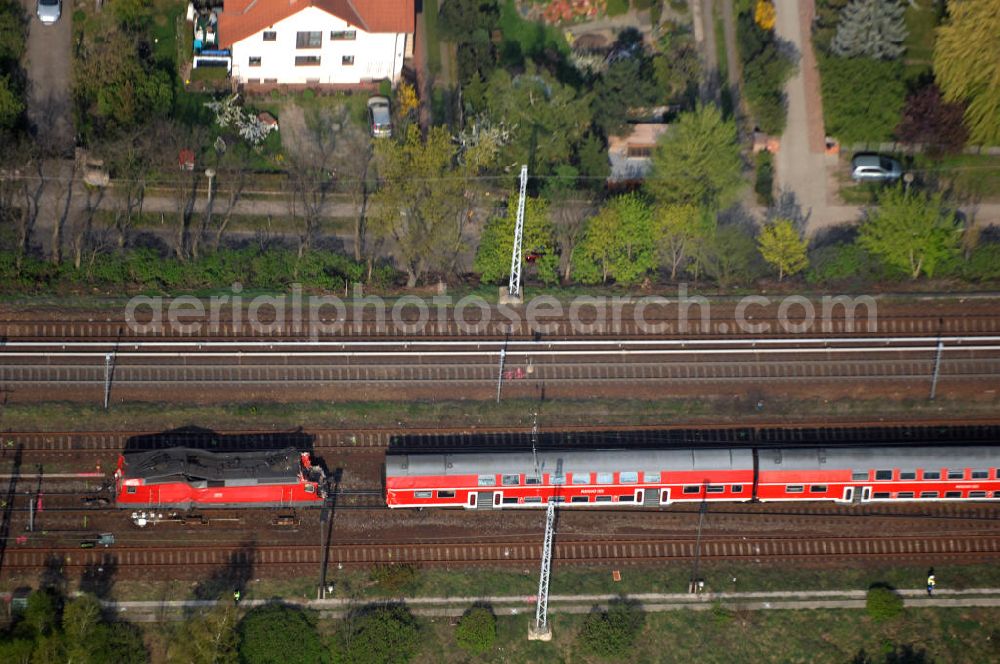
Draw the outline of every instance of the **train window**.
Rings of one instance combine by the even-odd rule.
[[[315,493],[315,485],[311,484],[305,484],[304,489],[307,493]]]
[[[743,486],[738,484],[733,484],[735,485],[732,485],[731,489],[733,493],[742,493],[743,489]]]
[[[875,470],[875,481],[884,480],[892,480],[892,470]]]
[[[572,475],[572,483],[575,485],[584,485],[590,483],[590,473],[583,473],[573,472]]]
[[[809,490],[810,493],[825,493],[829,490],[827,485],[810,485]]]
[[[1000,479],[1000,468],[999,468],[995,470],[995,477],[996,479]]]
[[[638,483],[638,472],[621,472],[619,476],[621,483]]]
[[[629,503],[634,502],[634,495],[622,495],[618,497],[618,503]]]
[[[900,480],[916,480],[916,471],[900,471]]]
[[[518,486],[520,483],[520,476],[517,474],[505,474],[501,476],[501,482],[503,486]]]
[[[886,499],[890,498],[890,493],[888,492],[876,492],[872,495],[874,499]]]
[[[595,498],[596,502],[601,503],[608,503],[612,502],[612,496],[600,495],[602,496],[596,496]]]
[[[869,477],[868,471],[859,471],[857,472],[852,472],[852,480],[857,481],[867,481]]]
[[[136,493],[137,487],[133,486],[127,486],[126,489],[126,493],[130,494],[134,494]]]
[[[923,480],[939,480],[941,476],[940,471],[926,471],[926,469],[923,473]]]
[[[987,470],[971,470],[971,479],[988,479],[989,474]]]
[[[503,505],[509,505],[518,504],[519,500],[517,497],[504,497],[502,501]]]
[[[985,498],[988,492],[984,491],[970,491],[968,497],[971,498]]]
[[[529,496],[524,498],[524,503],[541,503],[543,499],[539,496]]]
[[[455,491],[451,490],[441,490],[437,491],[437,498],[455,498]]]
[[[960,480],[964,478],[964,470],[949,470],[947,473],[947,478],[951,480]]]
[[[659,472],[644,472],[643,476],[645,483],[659,483],[661,480],[661,476]],[[998,477],[1000,477],[1000,471],[998,471]]]
[[[706,488],[707,493],[723,493],[725,490],[725,485],[708,485]]]
[[[696,485],[689,485],[683,487],[683,494],[699,494],[701,487]]]
[[[565,485],[565,475],[559,474],[550,475],[550,481],[552,485]]]
[[[947,491],[949,492],[945,492],[944,498],[961,498],[962,496],[962,492],[960,491]]]
[[[993,494],[993,498],[1000,498],[1000,491],[994,491]]]
[[[938,498],[940,494],[936,491],[924,491],[920,493],[920,498]]]
[[[786,488],[786,493],[802,493],[804,488],[803,485],[787,485]]]
[[[571,499],[571,503],[589,503],[589,496],[572,496]]]
[[[418,499],[427,499],[432,498],[434,492],[430,491],[414,491],[414,497]]]
[[[537,485],[541,483],[538,477],[531,476],[525,475],[525,485]]]
[[[899,499],[909,499],[914,497],[914,492],[900,492],[895,495]]]
[[[482,487],[495,486],[496,484],[496,479],[494,475],[478,475],[478,486]]]
[[[613,477],[613,473],[607,472],[600,472],[596,474],[596,484],[612,484],[614,481]]]

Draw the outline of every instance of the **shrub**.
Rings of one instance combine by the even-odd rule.
[[[754,188],[757,195],[758,204],[769,206],[774,202],[773,192],[774,180],[774,175],[773,154],[766,150],[763,150],[756,155],[756,178]]]
[[[870,255],[861,247],[857,244],[852,242],[844,242],[821,247],[810,253],[810,260],[811,268],[807,274],[807,280],[812,283],[828,283],[869,277],[876,280],[879,276],[879,269]]]
[[[391,97],[392,93],[392,83],[390,79],[387,78],[380,81],[379,88],[379,95],[386,97]]]
[[[903,609],[903,600],[891,587],[884,585],[874,585],[868,589],[866,604],[866,609],[870,617],[877,621],[884,621],[895,617],[902,613]]]
[[[628,0],[607,0],[606,9],[606,14],[609,16],[618,16],[627,13],[629,9],[629,4]]]
[[[840,58],[817,53],[820,74],[825,124],[827,133],[838,138],[844,144],[867,142],[881,142],[890,138],[899,120],[905,94],[905,85],[903,81],[903,65],[897,61],[881,61],[864,58]]]
[[[607,611],[596,609],[589,614],[585,620],[578,637],[584,650],[605,657],[620,656],[632,646],[644,623],[645,615],[636,603],[616,601],[611,603]]]
[[[313,620],[299,608],[277,603],[272,603],[251,610],[240,622],[238,627],[240,660],[246,664],[311,663],[321,661],[324,651]]]
[[[974,249],[964,267],[963,276],[970,281],[985,281],[1000,280],[1000,242],[991,242],[982,244]]]
[[[412,564],[384,564],[375,566],[370,575],[370,580],[385,592],[391,594],[400,594],[414,585],[418,576],[417,570]]]
[[[456,628],[456,641],[461,648],[473,653],[484,653],[490,650],[495,642],[497,629],[496,617],[489,608],[481,606],[475,606],[465,613],[460,620]]]
[[[348,618],[343,636],[342,661],[351,664],[402,664],[411,660],[419,644],[420,634],[416,620],[403,605],[389,605],[368,608]]]

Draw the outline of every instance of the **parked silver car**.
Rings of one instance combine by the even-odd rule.
[[[369,116],[371,133],[373,137],[391,137],[392,131],[390,105],[389,99],[382,96],[376,96],[370,98],[367,103]]]
[[[876,154],[859,154],[852,159],[852,172],[851,176],[855,181],[884,182],[892,182],[897,180],[903,175],[900,162],[891,158]]]
[[[38,19],[42,24],[51,25],[58,21],[61,15],[61,6],[62,0],[37,0],[37,7],[36,11]]]

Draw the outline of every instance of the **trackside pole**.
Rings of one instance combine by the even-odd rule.
[[[940,367],[943,350],[943,342],[939,339],[938,343],[930,393],[929,398],[931,401],[935,400],[936,394],[936,389],[940,372]]]
[[[112,372],[112,353],[105,354],[105,374],[104,397],[103,407],[106,411],[109,406]]]
[[[551,628],[547,620],[547,613],[549,582],[550,578],[556,504],[554,500],[550,500],[547,507],[546,518],[546,524],[541,562],[539,585],[536,608],[535,622],[529,626],[528,640],[550,641],[552,637]]]

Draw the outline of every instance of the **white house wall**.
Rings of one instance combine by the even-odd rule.
[[[392,33],[367,33],[356,27],[350,26],[343,20],[314,7],[307,8],[233,45],[233,76],[244,82],[275,82],[283,84],[352,84],[388,78],[395,82],[401,73],[407,42],[407,35]],[[322,37],[321,48],[296,49],[297,32],[321,31]],[[320,66],[295,66],[296,56],[320,56]],[[330,40],[330,32],[356,30],[355,40]],[[276,31],[276,41],[265,42],[263,38],[264,31]],[[354,56],[354,65],[342,65],[343,56]],[[251,57],[261,57],[260,66],[250,66]]]

